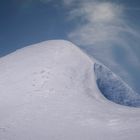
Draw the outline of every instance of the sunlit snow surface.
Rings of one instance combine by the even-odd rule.
[[[6,56],[0,59],[0,133],[0,140],[119,140],[139,140],[140,136],[140,109],[117,104],[106,99],[98,88],[100,83],[101,87],[112,78],[109,76],[107,80],[105,74],[101,75],[102,71],[96,62],[97,61],[90,58],[77,47],[71,43],[63,40],[51,41],[44,42],[30,46],[24,48]],[[120,92],[120,87],[118,89],[112,85],[115,90],[115,94],[119,90]],[[131,98],[133,92],[130,92],[129,100],[131,101],[134,97]],[[124,91],[132,91],[129,87]],[[129,93],[125,92],[125,99]],[[97,86],[96,79],[99,83]],[[102,81],[102,85],[98,80]],[[106,89],[106,91],[110,91],[110,89]],[[95,69],[92,68],[96,65]],[[117,82],[111,82],[115,84]],[[110,84],[106,85],[110,87]],[[124,82],[120,82],[124,84]]]

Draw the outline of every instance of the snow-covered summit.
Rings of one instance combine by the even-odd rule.
[[[94,140],[104,140],[108,139],[115,140],[139,140],[140,134],[139,135],[140,127],[140,110],[137,108],[131,108],[119,105],[109,101],[101,94],[96,83],[96,76],[94,72],[93,67],[96,61],[91,59],[75,45],[67,41],[59,40],[48,41],[26,47],[0,59],[0,132],[0,140]]]

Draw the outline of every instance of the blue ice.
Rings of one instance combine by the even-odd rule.
[[[94,71],[96,76],[96,80],[98,87],[101,92],[107,99],[116,103],[122,105],[133,107],[140,107],[140,94],[137,93],[124,82],[110,70],[104,66],[100,64],[95,63],[94,66]]]

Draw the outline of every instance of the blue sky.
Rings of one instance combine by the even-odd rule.
[[[106,65],[116,73],[128,83],[133,88],[140,93],[140,63],[139,65],[140,59],[140,16],[140,0],[0,0],[0,55],[1,57],[7,54],[25,46],[47,40],[54,39],[65,39],[71,41],[83,49],[89,54],[98,59]]]

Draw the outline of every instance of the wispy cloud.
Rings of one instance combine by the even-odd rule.
[[[122,41],[122,34],[124,33],[128,33],[133,35],[138,36],[138,35],[132,28],[127,25],[124,19],[124,7],[120,5],[110,2],[83,2],[78,8],[74,9],[70,12],[70,18],[76,20],[77,18],[77,20],[81,18],[83,22],[79,23],[77,27],[69,34],[69,38],[73,40],[79,44],[80,45],[90,45],[94,44],[98,42],[105,41],[118,41],[118,40]]]

